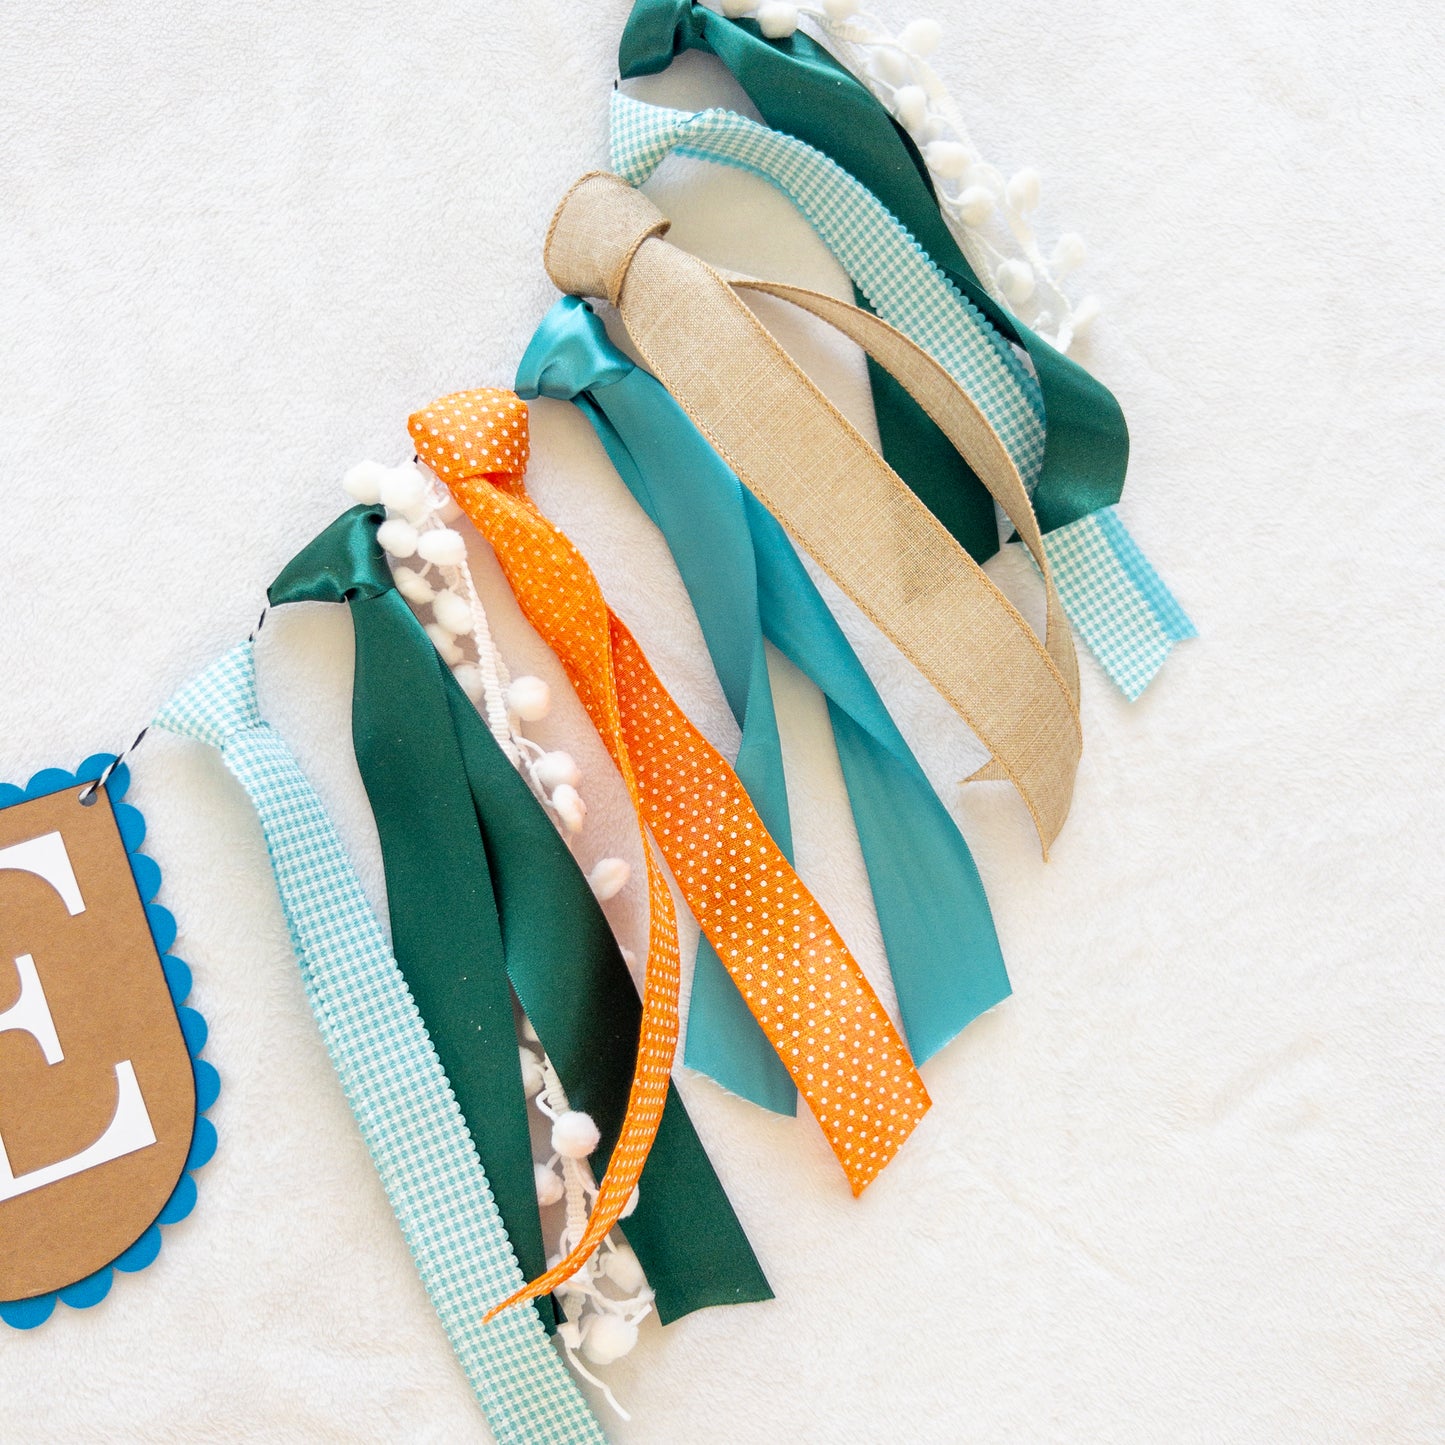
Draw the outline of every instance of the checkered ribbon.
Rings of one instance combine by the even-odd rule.
[[[260,818],[305,989],[332,1061],[426,1289],[497,1438],[506,1445],[598,1445],[606,1439],[532,1309],[515,1309],[484,1326],[485,1312],[525,1284],[484,1171],[426,1030],[340,840],[316,795],[281,737],[260,717],[255,698],[253,649],[249,641],[227,653],[176,694],[156,718],[156,725],[214,746],[248,794]]]
[[[1038,385],[1012,348],[877,198],[830,158],[805,143],[722,108],[693,113],[644,104],[617,91],[611,101],[613,170],[638,186],[674,151],[745,170],[771,183],[795,203],[877,313],[934,356],[975,401],[1002,440],[1028,487],[1035,484],[1044,455],[1045,417]],[[1061,602],[1075,627],[1127,698],[1135,699],[1155,674],[1175,642],[1196,635],[1192,625],[1111,507],[1044,535]]]

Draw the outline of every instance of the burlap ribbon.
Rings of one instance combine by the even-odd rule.
[[[979,776],[1013,781],[1033,816],[1046,855],[1067,816],[1081,747],[1076,655],[1025,486],[998,436],[968,396],[932,358],[887,323],[842,301],[804,288],[725,275],[662,239],[670,223],[652,202],[614,175],[597,171],[581,178],[562,200],[548,232],[544,258],[550,277],[566,293],[604,297],[615,306],[642,357],[746,485],[967,722],[993,756]],[[1035,558],[1047,592],[1047,626],[1042,642],[996,586],[867,442],[788,356],[735,293],[753,290],[788,300],[835,326],[895,376],[973,467]]]

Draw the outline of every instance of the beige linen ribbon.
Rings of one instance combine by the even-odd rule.
[[[938,363],[886,322],[843,301],[805,288],[726,275],[661,238],[671,224],[649,199],[614,175],[594,171],[577,182],[560,203],[546,238],[544,261],[554,284],[570,294],[604,297],[614,305],[643,359],[742,481],[967,722],[993,757],[974,777],[1012,780],[1033,817],[1046,856],[1067,815],[1081,747],[1076,656],[1027,491],[1003,444],[977,406]],[[832,325],[892,372],[968,461],[1009,518],[1037,564],[1047,592],[1046,633],[1042,642],[998,588],[771,336],[736,293],[753,290],[790,301]]]

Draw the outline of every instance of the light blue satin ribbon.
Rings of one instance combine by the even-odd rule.
[[[673,151],[751,172],[775,187],[794,203],[878,314],[931,354],[970,395],[998,433],[1028,489],[1037,481],[1045,450],[1045,416],[1038,384],[990,322],[968,301],[881,201],[832,159],[803,142],[722,108],[693,113],[642,103],[618,91],[611,97],[611,160],[616,173],[640,186]],[[1176,642],[1196,635],[1194,627],[1110,506],[1044,533],[1044,543],[1059,597],[1077,631],[1130,701],[1140,695]]]
[[[259,815],[305,989],[332,1061],[425,1287],[498,1441],[513,1445],[605,1445],[605,1438],[532,1307],[515,1307],[484,1325],[485,1312],[525,1284],[481,1161],[414,1003],[334,827],[282,738],[260,716],[255,697],[253,647],[248,641],[224,655],[174,696],[154,721],[157,726],[214,746],[247,793]]]
[[[718,457],[663,386],[612,346],[597,316],[578,298],[563,297],[542,321],[520,364],[515,388],[524,397],[546,396],[571,401],[587,416],[624,482],[666,538],[692,602],[725,695],[743,733],[735,770],[777,843],[791,861],[792,839],[783,765],[763,642],[765,637],[824,693],[908,1042],[917,1062],[928,1059],[979,1014],[1008,997],[1009,985],[985,893],[967,845],[915,759],[781,527]],[[793,1113],[797,1099],[790,1079],[720,962],[705,941],[698,954],[684,1061],[732,1091],[778,1112]]]

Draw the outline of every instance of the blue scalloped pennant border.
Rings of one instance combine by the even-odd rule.
[[[172,1195],[147,1230],[114,1260],[88,1276],[57,1291],[13,1302],[0,1302],[0,1321],[18,1330],[30,1330],[50,1319],[59,1301],[79,1310],[93,1307],[109,1295],[116,1271],[133,1274],[151,1265],[161,1252],[163,1227],[184,1220],[195,1208],[199,1192],[192,1175],[213,1157],[218,1143],[216,1128],[205,1116],[220,1094],[220,1077],[213,1065],[201,1058],[209,1032],[205,1017],[185,1003],[193,985],[190,966],[170,952],[178,933],[175,917],[155,900],[162,882],[161,869],[154,859],[141,851],[147,826],[139,809],[121,801],[129,786],[130,772],[124,763],[115,765],[105,785],[149,924],[192,1064],[197,1110],[191,1149]],[[116,760],[113,753],[88,756],[73,773],[54,767],[33,775],[24,787],[0,782],[0,809],[96,779]]]

